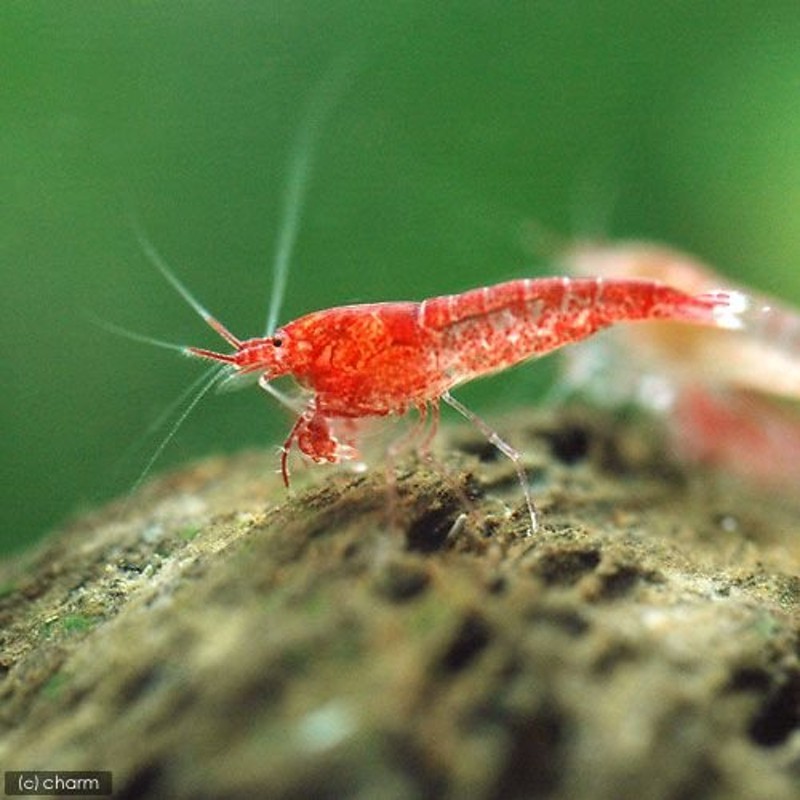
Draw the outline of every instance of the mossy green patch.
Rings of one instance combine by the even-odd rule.
[[[80,614],[69,614],[59,618],[47,620],[40,628],[39,634],[42,638],[47,639],[57,632],[61,632],[67,634],[82,633],[88,631],[98,623],[100,618],[98,617]]]
[[[65,616],[59,621],[61,629],[65,632],[70,633],[78,633],[87,631],[93,627],[97,621],[95,618],[84,615],[74,614]]]
[[[42,694],[50,700],[57,700],[62,694],[69,681],[69,677],[61,671],[52,676],[42,685]]]
[[[197,537],[202,531],[202,527],[193,525],[192,526],[188,526],[180,530],[177,534],[178,538],[184,541],[191,541]]]

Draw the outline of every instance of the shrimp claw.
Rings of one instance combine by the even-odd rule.
[[[357,451],[352,445],[340,442],[331,429],[329,421],[316,407],[316,403],[312,400],[307,408],[298,417],[281,449],[281,473],[285,487],[289,487],[288,457],[293,443],[296,442],[301,452],[316,462],[340,463],[341,461],[354,459],[358,457]]]

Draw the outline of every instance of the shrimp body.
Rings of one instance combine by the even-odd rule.
[[[737,294],[711,292],[694,296],[653,280],[588,278],[545,278],[517,280],[419,302],[393,302],[343,306],[310,313],[276,330],[272,336],[241,342],[213,319],[208,322],[236,348],[234,354],[222,354],[198,348],[187,349],[193,355],[227,363],[242,373],[259,373],[262,386],[283,375],[290,375],[311,396],[283,445],[282,474],[288,486],[288,453],[294,444],[314,461],[338,462],[356,455],[352,441],[340,442],[331,426],[332,421],[401,414],[412,408],[437,413],[440,400],[455,402],[448,394],[453,387],[586,338],[601,329],[617,323],[660,319],[729,328],[737,324]]]
[[[738,300],[730,295],[707,294],[692,296],[656,281],[633,279],[575,278],[542,278],[517,280],[456,295],[437,298],[422,303],[420,309],[421,325],[438,332],[439,371],[448,381],[446,388],[513,366],[527,359],[544,355],[565,345],[582,340],[602,329],[618,323],[661,319],[727,327],[738,325],[733,313]]]

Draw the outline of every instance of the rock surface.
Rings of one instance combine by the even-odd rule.
[[[267,454],[212,459],[153,482],[136,496],[74,522],[0,571],[0,762],[5,769],[112,769],[115,797],[230,798],[637,798],[797,798],[800,787],[800,507],[669,460],[651,424],[577,409],[535,412],[499,426],[523,452],[543,521],[538,534],[528,537],[522,499],[512,466],[468,428],[445,429],[440,436],[441,465],[410,459],[399,463],[392,491],[380,467],[362,474],[296,469],[303,487],[287,498]]]

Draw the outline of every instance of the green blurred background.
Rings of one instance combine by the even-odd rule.
[[[145,261],[127,219],[131,209],[185,282],[240,336],[262,332],[287,162],[305,103],[333,63],[350,56],[360,65],[323,127],[281,321],[321,307],[357,301],[418,298],[549,270],[522,233],[530,220],[569,236],[597,234],[662,240],[699,254],[735,277],[796,302],[800,299],[800,5],[786,3],[607,2],[368,2],[357,0],[199,2],[6,1],[0,6],[2,227],[3,457],[1,550],[28,544],[67,516],[131,487],[156,442],[150,441],[130,459],[120,457],[199,370],[197,363],[109,335],[88,323],[90,314],[178,343],[219,344]],[[158,470],[213,451],[275,446],[290,423],[282,411],[254,390],[208,397],[159,460]],[[553,370],[536,366],[463,390],[459,396],[490,419],[505,404],[533,402]]]

